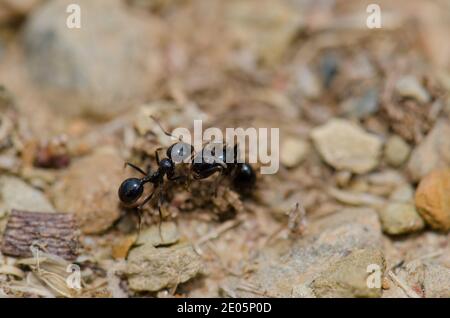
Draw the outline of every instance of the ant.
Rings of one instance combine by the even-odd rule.
[[[195,155],[194,147],[182,141],[180,136],[177,142],[171,145],[166,151],[166,158],[160,160],[159,155],[161,148],[155,149],[155,156],[158,167],[153,173],[149,167],[148,172],[146,172],[132,163],[127,162],[124,164],[133,168],[144,176],[141,178],[129,178],[123,181],[119,188],[118,193],[120,199],[122,203],[129,206],[133,204],[142,196],[145,183],[153,183],[154,189],[151,194],[146,197],[138,207],[139,212],[144,205],[150,201],[157,190],[161,190],[164,184],[165,175],[169,181],[175,181],[185,177],[184,175],[175,176],[175,172],[176,164],[184,162],[189,158],[191,164],[190,171],[195,180],[206,179],[218,171],[220,175],[217,181],[226,176],[231,176],[234,187],[241,191],[245,191],[253,187],[256,180],[256,175],[252,167],[248,163],[238,163],[238,144],[233,147],[234,161],[225,164],[226,155],[233,149],[226,144],[208,143],[199,154]],[[161,208],[164,198],[163,193],[159,191],[158,208],[160,220],[162,220],[162,213]],[[167,136],[177,138],[166,131],[154,117],[150,116]],[[139,230],[141,223],[141,216],[139,213]],[[218,181],[215,188],[215,196],[217,193]],[[217,149],[221,150],[216,154]]]
[[[118,193],[119,198],[122,203],[129,206],[135,203],[142,196],[144,189],[144,185],[147,183],[153,183],[154,189],[151,194],[146,197],[138,207],[138,211],[140,211],[144,205],[150,201],[157,190],[162,190],[164,183],[164,177],[166,176],[169,181],[175,181],[185,177],[181,175],[175,176],[175,168],[177,163],[180,163],[192,156],[194,150],[192,145],[182,142],[181,136],[178,142],[171,145],[166,152],[166,157],[160,160],[159,156],[159,152],[162,148],[155,149],[155,156],[158,167],[156,171],[152,172],[150,168],[146,172],[132,163],[126,162],[125,165],[131,167],[143,175],[143,178],[129,178],[123,181],[119,188]],[[159,191],[158,208],[160,219],[162,221],[162,215],[161,206],[164,200],[163,192]],[[154,117],[150,116],[158,125],[165,134],[174,138],[174,136],[164,130],[157,120]],[[141,220],[139,220],[139,229],[141,224]],[[142,217],[139,213],[139,219]]]
[[[236,143],[233,148],[230,147],[226,144],[216,143],[205,146],[200,153],[196,155],[192,161],[191,169],[195,180],[205,179],[217,172],[219,172],[220,176],[216,184],[215,195],[217,194],[217,188],[220,178],[226,176],[231,176],[234,187],[241,191],[251,189],[256,181],[256,175],[251,165],[247,163],[242,163],[238,162],[238,146]],[[232,162],[226,162],[227,154],[233,151],[234,158],[233,158]],[[219,149],[219,153],[215,153],[217,149]]]

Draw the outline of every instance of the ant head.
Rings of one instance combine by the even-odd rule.
[[[135,178],[129,178],[125,180],[124,180],[120,186],[118,192],[119,197],[122,203],[129,205],[135,202],[139,199],[143,192],[143,182],[141,179]]]
[[[165,158],[160,161],[160,165],[159,166],[162,171],[166,172],[166,173],[171,171],[175,168],[174,164],[172,160],[168,158]]]
[[[183,142],[177,142],[169,147],[166,152],[167,157],[173,161],[175,163],[180,163],[184,161],[185,159],[190,158],[193,152],[194,152],[194,148],[193,146]]]

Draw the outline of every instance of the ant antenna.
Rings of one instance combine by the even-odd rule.
[[[182,141],[182,136],[178,137],[175,136],[168,132],[164,129],[159,121],[152,115],[150,115],[150,118],[155,121],[156,125],[157,124],[164,134],[170,137],[172,137],[179,140],[180,141]]]

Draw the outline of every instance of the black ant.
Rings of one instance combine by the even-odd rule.
[[[146,172],[132,163],[124,163],[136,170],[144,176],[141,178],[129,178],[123,181],[119,188],[118,193],[120,199],[122,203],[129,206],[133,204],[142,196],[145,183],[151,183],[154,185],[154,189],[150,195],[148,195],[138,207],[140,211],[144,205],[151,200],[154,194],[158,190],[160,190],[158,202],[158,208],[160,220],[162,220],[161,204],[163,203],[164,197],[161,191],[164,183],[164,177],[166,176],[168,180],[175,181],[185,177],[181,175],[175,177],[175,168],[177,163],[181,163],[186,159],[191,157],[193,152],[193,147],[190,145],[181,141],[181,137],[178,142],[174,143],[167,149],[166,154],[167,157],[160,160],[158,152],[162,149],[160,148],[156,149],[155,156],[158,167],[156,171],[152,172],[150,168]],[[169,136],[174,137],[174,136],[164,130],[157,120],[153,117],[151,117],[159,126],[164,133]],[[141,220],[139,220],[139,229],[140,227]]]
[[[192,161],[191,170],[195,180],[206,179],[218,171],[220,175],[218,181],[225,176],[231,176],[232,181],[235,188],[241,191],[245,191],[251,189],[256,181],[256,175],[251,165],[247,163],[242,163],[238,162],[238,146],[237,144],[232,148],[226,144],[220,144],[216,143],[205,146],[200,153],[196,155]],[[231,148],[234,156],[232,162],[227,162],[227,156],[230,152]],[[217,193],[217,183],[216,185],[215,194]],[[219,149],[219,153],[215,153],[217,149]]]
[[[160,147],[155,152],[155,156],[158,167],[156,171],[152,172],[149,168],[147,173],[133,164],[128,162],[125,164],[133,168],[144,176],[141,178],[129,178],[123,181],[119,188],[118,193],[121,202],[126,205],[132,205],[142,196],[145,183],[151,183],[155,186],[151,194],[146,197],[138,207],[140,211],[143,206],[151,200],[155,192],[163,188],[165,175],[169,181],[175,181],[185,177],[181,175],[175,177],[175,172],[176,164],[184,162],[189,158],[191,165],[190,170],[195,180],[205,179],[217,172],[221,173],[218,180],[224,176],[231,176],[234,187],[242,192],[252,188],[256,180],[256,175],[252,167],[248,163],[238,163],[238,148],[237,143],[233,149],[234,157],[232,161],[227,163],[226,156],[232,148],[224,144],[210,143],[204,147],[200,153],[196,155],[193,146],[182,141],[181,136],[178,142],[171,145],[166,151],[166,158],[159,160],[159,155]],[[162,217],[161,205],[164,199],[163,192],[159,192],[158,209],[161,221]],[[164,130],[157,120],[151,116],[161,129],[167,136],[174,137],[173,135]],[[218,148],[222,150],[215,154]],[[217,183],[216,185],[215,193],[217,193]],[[139,229],[141,224],[141,220],[139,220]]]

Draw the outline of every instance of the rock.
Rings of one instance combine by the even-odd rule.
[[[380,213],[379,213],[382,226],[384,232],[391,235],[397,235],[409,233],[418,231],[424,228],[425,224],[423,220],[417,212],[415,206],[410,203],[401,203],[397,202],[387,204],[384,208],[380,209]]]
[[[450,298],[450,268],[431,260],[416,260],[406,264],[404,270],[398,273],[403,276],[408,285],[419,295],[426,298]]]
[[[111,252],[112,257],[117,260],[122,260],[126,258],[128,254],[129,251],[136,242],[137,236],[136,234],[129,234],[131,235],[127,235],[124,237],[120,237],[117,242],[116,242],[112,245]]]
[[[160,57],[156,47],[158,28],[148,17],[144,20],[128,12],[121,0],[102,0],[98,1],[80,0],[75,3],[81,7],[81,28],[70,28],[65,25],[69,15],[66,11],[67,6],[73,2],[69,0],[57,1],[53,0],[46,3],[33,12],[27,22],[24,33],[24,42],[29,70],[35,82],[49,94],[52,105],[64,114],[73,114],[86,113],[103,116],[127,109],[131,105],[145,100],[149,90],[158,78],[161,71]]]
[[[425,138],[414,150],[408,163],[408,171],[415,182],[418,181],[429,173],[434,169],[445,168],[450,165],[450,137],[450,121],[442,119],[436,122],[435,125]]]
[[[399,94],[403,97],[413,98],[421,103],[425,103],[429,102],[431,98],[429,94],[416,77],[412,76],[406,76],[399,79],[396,84],[395,88],[398,94]]]
[[[352,177],[352,173],[349,171],[344,170],[342,171],[338,171],[335,175],[336,182],[339,187],[343,188],[347,187],[350,183]]]
[[[111,148],[103,148],[90,155],[75,162],[66,170],[60,179],[52,188],[52,195],[55,205],[59,211],[73,213],[75,214],[81,228],[84,233],[98,233],[107,229],[117,220],[120,215],[120,209],[117,194],[118,187],[125,177],[125,171],[123,168],[123,161],[117,153]]]
[[[369,174],[366,178],[372,185],[390,187],[397,187],[401,185],[405,184],[406,180],[402,173],[396,170],[387,169],[382,171]]]
[[[315,298],[315,296],[311,288],[305,284],[301,284],[297,286],[294,286],[292,293],[292,297],[295,298]]]
[[[55,212],[54,208],[42,192],[32,187],[20,179],[12,176],[2,176],[0,179],[0,202],[4,209],[9,212],[13,209],[25,211],[42,212]]]
[[[441,170],[437,170],[431,173],[422,179],[416,191],[415,200],[416,207],[419,213],[432,228],[437,230],[450,231],[450,169],[443,169]]]
[[[318,297],[343,297],[347,298],[352,297],[381,297],[381,288],[370,288],[368,281],[370,273],[370,266],[374,264],[378,265],[382,274],[385,269],[385,260],[380,250],[376,249],[364,249],[352,251],[352,253],[333,264],[328,268],[317,278],[311,284],[314,294]]]
[[[237,282],[237,284],[247,283],[252,285],[259,291],[274,297],[289,297],[306,292],[304,287],[299,291],[297,287],[303,285],[311,287],[311,282],[325,271],[330,264],[338,261],[353,251],[359,249],[368,249],[372,248],[379,249],[381,245],[381,230],[379,220],[375,210],[366,208],[349,208],[309,223],[304,236],[291,240],[278,240],[259,250],[252,266],[253,272],[248,277]],[[254,294],[236,291],[239,297],[255,297]]]
[[[302,15],[286,2],[274,2],[270,0],[246,1],[245,2],[233,0],[234,1],[227,1],[227,5],[225,11],[227,26],[231,33],[236,39],[238,43],[242,44],[253,52],[266,64],[271,65],[277,63],[281,59],[302,26],[303,20]]]
[[[435,263],[427,262],[425,266],[425,272],[423,284],[425,297],[428,298],[450,298],[450,268]]]
[[[309,150],[309,144],[305,141],[297,138],[289,137],[284,140],[281,146],[280,160],[283,165],[290,168],[297,166],[304,160]]]
[[[365,118],[377,112],[379,107],[378,95],[378,91],[375,89],[368,89],[363,96],[359,97],[351,97],[343,102],[341,106],[344,113],[349,116],[359,118]]]
[[[398,167],[405,163],[408,158],[411,151],[410,147],[399,135],[394,135],[387,140],[384,151],[384,156],[387,163],[394,167]]]
[[[297,83],[296,82],[296,87],[298,87],[299,91],[306,97],[313,100],[318,98],[322,92],[321,82],[317,75],[309,68],[306,66],[300,66],[295,74]]]
[[[191,245],[187,244],[177,244],[170,247],[162,247],[156,248],[149,244],[145,244],[132,250],[129,255],[125,272],[128,278],[129,286],[133,291],[148,291],[153,292],[158,291],[164,288],[169,288],[185,282],[199,274],[202,267],[201,259],[196,253]]]
[[[414,190],[410,184],[405,184],[398,187],[393,191],[389,197],[389,200],[395,202],[413,202],[414,200]]]
[[[339,71],[340,67],[340,61],[336,55],[332,53],[327,53],[322,56],[321,55],[320,64],[320,72],[324,88],[329,88]]]
[[[161,224],[161,228],[157,225],[152,226],[142,231],[141,232],[138,239],[136,243],[138,245],[145,244],[149,244],[155,247],[160,246],[166,245],[170,245],[176,243],[180,238],[180,236],[176,224],[172,222],[165,222]]]
[[[348,205],[361,206],[374,206],[374,207],[383,205],[385,203],[384,199],[378,196],[368,193],[362,193],[342,190],[335,188],[330,188],[327,193],[338,201],[344,203]]]
[[[354,125],[349,121],[341,119],[332,119],[324,125],[316,128],[312,132],[311,136],[317,149],[326,162],[338,170],[349,170],[355,173],[360,174],[365,173],[375,168],[378,164],[382,143],[378,137],[368,133],[358,126]]]

